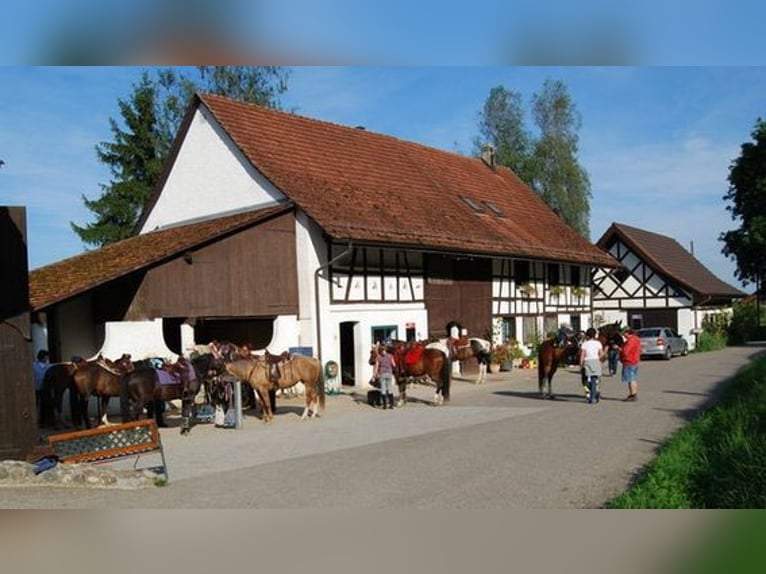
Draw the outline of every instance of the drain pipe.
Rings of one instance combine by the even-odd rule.
[[[317,357],[320,361],[320,365],[324,369],[322,358],[321,329],[321,316],[320,309],[319,286],[319,273],[326,269],[350,253],[353,248],[350,240],[347,247],[347,249],[341,253],[316,269],[314,275],[315,299],[316,330],[317,340],[316,339]]]

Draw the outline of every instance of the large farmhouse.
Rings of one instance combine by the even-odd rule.
[[[145,209],[136,237],[35,270],[30,276],[31,306],[45,322],[54,360],[103,351],[108,358],[128,351],[137,356],[168,356],[213,339],[243,342],[275,352],[294,349],[340,363],[350,382],[369,380],[368,349],[375,340],[444,337],[447,323],[457,320],[470,336],[484,336],[493,330],[500,337],[528,341],[568,321],[575,329],[590,326],[592,269],[617,266],[612,257],[577,234],[511,171],[494,163],[491,148],[480,158],[465,157],[358,128],[345,127],[209,95],[196,96],[179,131],[161,181]]]
[[[594,317],[597,321],[610,322],[619,320],[636,328],[659,326],[670,327],[686,338],[692,349],[696,341],[696,335],[702,327],[702,320],[706,314],[730,307],[733,301],[746,296],[743,292],[717,278],[690,253],[672,238],[619,223],[612,223],[596,244],[611,254],[623,265],[618,268],[607,268],[595,270],[593,284],[593,299]]]

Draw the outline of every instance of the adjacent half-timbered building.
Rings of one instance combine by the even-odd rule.
[[[31,280],[33,306],[50,317],[49,336],[60,357],[104,351],[106,355],[184,352],[192,344],[217,339],[247,342],[274,352],[295,348],[340,364],[349,381],[366,382],[372,372],[367,362],[370,346],[375,340],[444,337],[448,322],[459,321],[470,335],[483,336],[499,325],[505,337],[528,341],[566,322],[585,329],[590,323],[591,268],[616,265],[612,257],[577,234],[509,169],[495,165],[490,149],[480,158],[465,157],[361,129],[351,128],[207,95],[196,96],[176,139],[163,178],[140,220],[137,237],[34,271]]]
[[[689,252],[672,238],[619,223],[613,223],[596,243],[621,263],[621,267],[595,270],[593,277],[593,298],[594,320],[604,322],[620,320],[637,328],[657,326],[670,327],[686,338],[692,349],[696,340],[695,335],[701,327],[705,314],[731,306],[733,301],[746,296],[743,292],[717,278]]]

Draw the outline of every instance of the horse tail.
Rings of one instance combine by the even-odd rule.
[[[325,383],[324,370],[322,367],[321,363],[319,363],[318,368],[319,368],[319,372],[317,380],[317,390],[319,401],[320,410],[323,412],[325,408],[325,398],[326,394]]]
[[[452,362],[448,354],[443,353],[444,359],[443,359],[440,377],[442,381],[442,396],[445,400],[449,400],[450,396],[450,388],[452,368]]]

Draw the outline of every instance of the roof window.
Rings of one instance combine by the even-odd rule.
[[[474,212],[479,213],[484,213],[484,208],[477,202],[465,196],[461,196],[462,201],[468,205]]]
[[[493,213],[499,217],[505,217],[506,215],[502,210],[493,203],[485,200],[484,203]]]

